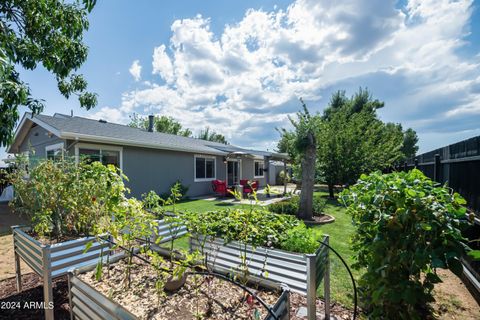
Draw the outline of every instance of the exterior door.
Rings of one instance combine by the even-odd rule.
[[[239,183],[240,166],[240,162],[238,161],[229,161],[231,160],[227,161],[227,183],[229,186],[238,185]]]

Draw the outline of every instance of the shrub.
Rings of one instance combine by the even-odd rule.
[[[274,203],[273,203],[268,206],[268,210],[275,213],[281,214],[296,215],[298,211],[299,205],[299,196],[293,196],[292,198]],[[313,209],[314,215],[321,215],[325,208],[326,204],[326,200],[319,195],[315,195],[313,198]]]
[[[313,211],[314,215],[318,215],[316,216],[323,214],[324,210],[326,206],[327,200],[322,197],[318,195],[317,195],[313,197]]]
[[[187,199],[187,193],[189,189],[189,186],[183,185],[180,180],[177,180],[176,182],[171,185],[169,190],[171,191],[173,187],[174,188],[178,188],[178,192],[180,193],[181,197],[181,198],[177,200]],[[159,196],[164,200],[166,200],[170,198],[171,196],[171,192],[166,192],[164,193],[163,193]]]
[[[409,172],[385,174],[377,173],[361,176],[357,184],[342,192],[341,197],[348,206],[347,212],[352,216],[353,222],[357,229],[353,239],[353,246],[356,262],[354,267],[359,268],[363,267],[367,270],[360,280],[364,304],[371,318],[419,319],[426,315],[428,302],[433,301],[432,290],[435,283],[442,282],[436,272],[436,268],[448,268],[458,275],[462,274],[462,265],[459,260],[466,248],[460,229],[465,224],[466,202],[460,195],[451,192],[448,188],[438,186],[419,171],[415,169]]]
[[[292,198],[274,203],[273,203],[268,206],[268,210],[275,213],[280,214],[294,215],[298,212],[299,204],[299,197],[297,196],[293,196]]]
[[[17,165],[18,169],[8,176],[15,188],[15,198],[11,204],[13,211],[25,215],[30,218],[33,229],[39,236],[53,238],[65,235],[73,235],[90,234],[96,223],[104,217],[109,217],[118,207],[125,197],[126,189],[123,182],[124,176],[120,174],[114,166],[104,166],[98,162],[77,164],[71,159],[55,161],[49,160],[43,160],[27,172],[23,160],[19,159]]]

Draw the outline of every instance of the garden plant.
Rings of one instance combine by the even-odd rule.
[[[356,261],[354,268],[367,268],[360,280],[361,294],[365,310],[371,318],[419,319],[424,318],[430,313],[429,303],[433,301],[432,291],[435,284],[441,282],[436,270],[440,268],[447,268],[460,276],[462,272],[461,256],[469,249],[461,233],[462,228],[468,224],[465,206],[466,202],[459,194],[452,192],[449,188],[437,184],[423,175],[421,171],[415,169],[408,172],[396,172],[389,174],[373,173],[369,175],[362,175],[356,184],[342,192],[341,198],[348,207],[346,212],[352,216],[353,222],[357,229],[353,239],[353,249]]]
[[[89,163],[83,162],[75,163],[74,159],[68,158],[60,160],[42,160],[30,169],[27,165],[26,159],[20,156],[17,160],[16,165],[17,169],[10,174],[9,178],[15,189],[15,198],[10,204],[14,212],[25,216],[29,218],[34,233],[46,241],[59,241],[66,237],[69,238],[88,235],[92,233],[96,224],[105,219],[110,219],[111,213],[118,210],[128,191],[124,184],[125,176],[112,165],[105,166],[98,162]]]

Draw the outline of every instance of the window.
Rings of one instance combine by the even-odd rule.
[[[118,168],[122,169],[122,151],[123,151],[121,147],[106,146],[88,145],[84,144],[80,144],[76,146],[76,153],[77,159],[82,160],[89,162],[93,162],[97,161],[102,163],[104,165],[112,164]]]
[[[264,176],[264,162],[262,161],[254,161],[254,177],[257,178],[263,178]]]
[[[210,181],[215,179],[215,171],[216,161],[215,157],[207,156],[195,156],[194,158],[195,164],[194,169],[195,167],[195,181]]]
[[[61,160],[63,157],[63,150],[64,144],[62,143],[58,143],[58,144],[46,146],[45,148],[46,152],[46,157],[47,159],[56,161],[57,160]]]

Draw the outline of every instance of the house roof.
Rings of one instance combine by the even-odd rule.
[[[17,129],[14,141],[7,151],[11,153],[15,153],[19,151],[18,149],[33,124],[39,125],[60,138],[82,141],[151,148],[218,155],[227,155],[233,152],[242,152],[256,156],[268,156],[278,158],[286,157],[286,155],[272,152],[253,150],[225,144],[170,134],[155,132],[149,132],[143,129],[134,128],[124,125],[112,123],[80,117],[57,114],[50,116],[41,114],[33,116],[27,112],[22,119]]]

